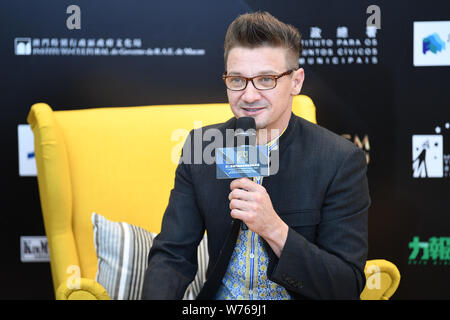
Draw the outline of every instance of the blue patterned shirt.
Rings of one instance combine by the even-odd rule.
[[[290,299],[290,295],[285,288],[269,280],[267,276],[267,270],[269,259],[260,236],[248,229],[244,230],[241,229],[239,233],[235,248],[232,254],[228,267],[216,296],[217,300],[286,300]],[[278,137],[266,145],[270,151],[278,148]],[[253,181],[261,185],[264,177],[253,177]]]

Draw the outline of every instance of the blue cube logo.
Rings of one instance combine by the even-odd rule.
[[[428,51],[430,51],[435,54],[438,52],[441,52],[444,48],[445,50],[445,42],[441,39],[437,33],[433,33],[433,34],[423,39],[423,46],[422,50],[424,55]]]

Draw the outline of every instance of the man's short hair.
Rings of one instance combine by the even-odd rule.
[[[301,36],[298,30],[292,25],[283,23],[269,13],[259,11],[254,13],[248,13],[238,16],[229,26],[225,37],[224,48],[225,49],[224,56],[226,66],[228,55],[230,50],[235,47],[239,47],[254,48],[263,46],[282,47],[288,49],[288,63],[290,68],[297,68],[299,59],[302,52]]]

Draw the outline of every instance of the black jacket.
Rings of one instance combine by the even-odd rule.
[[[367,223],[370,200],[366,173],[367,167],[364,153],[348,140],[335,134],[328,130],[296,116],[292,113],[287,129],[280,138],[278,151],[280,164],[278,174],[263,178],[263,184],[271,199],[274,209],[289,226],[287,239],[279,260],[275,255],[268,244],[264,243],[269,256],[268,278],[286,288],[292,297],[298,299],[358,299],[365,284],[364,268],[368,249],[367,238],[368,227]],[[161,232],[155,239],[149,254],[149,263],[144,283],[143,299],[181,299],[189,283],[194,279],[197,269],[197,248],[206,228],[208,237],[209,263],[206,282],[197,299],[213,299],[227,268],[237,237],[241,221],[231,218],[228,198],[231,180],[216,180],[216,164],[190,164],[180,163],[176,170],[175,182],[163,220]],[[236,119],[232,118],[227,122],[198,129],[197,134],[208,128],[217,128],[226,136],[225,129],[234,129]],[[203,148],[209,143],[204,141]]]

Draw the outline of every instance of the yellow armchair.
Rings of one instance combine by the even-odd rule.
[[[94,245],[91,217],[92,212],[101,212],[106,218],[116,221],[123,221],[159,234],[162,217],[168,202],[170,191],[173,187],[175,170],[183,143],[191,129],[225,121],[233,116],[228,104],[186,105],[100,108],[60,111],[54,111],[46,103],[38,103],[33,105],[27,119],[34,134],[39,191],[45,230],[48,240],[51,270],[56,299],[109,299],[107,292],[100,284],[94,281],[97,270],[97,258]],[[293,107],[294,113],[316,124],[314,103],[307,95],[294,96]],[[371,290],[361,296],[367,298],[391,297],[395,289],[387,293],[378,289],[379,296]],[[72,283],[75,278],[76,286]]]

